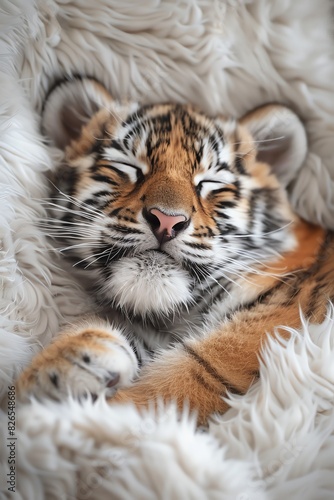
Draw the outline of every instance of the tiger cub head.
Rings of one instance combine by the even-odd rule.
[[[115,101],[105,88],[94,80],[86,78],[67,81],[54,88],[46,101],[43,117],[43,131],[62,152],[62,161],[53,180],[57,188],[53,213],[68,252],[77,265],[88,271],[102,300],[106,300],[129,313],[141,316],[154,315],[166,316],[184,307],[189,307],[199,293],[210,293],[210,282],[232,282],[238,276],[294,247],[293,217],[284,188],[293,180],[305,157],[307,148],[305,131],[298,117],[289,109],[280,105],[265,105],[249,113],[238,121],[220,116],[211,118],[189,105],[172,104],[146,105]]]

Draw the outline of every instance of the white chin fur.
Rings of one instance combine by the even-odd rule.
[[[138,315],[144,316],[153,314],[162,315],[168,315],[174,312],[181,306],[185,305],[191,301],[190,280],[188,273],[178,266],[171,258],[164,254],[156,251],[151,251],[132,257],[125,257],[113,264],[113,272],[104,289],[104,293],[113,300],[116,306]]]

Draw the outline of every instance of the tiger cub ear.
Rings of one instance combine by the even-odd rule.
[[[74,139],[79,138],[82,128],[98,110],[109,105],[113,100],[111,96],[105,88],[92,78],[75,79],[63,82],[55,87],[50,93],[45,103],[42,118],[42,132],[51,139],[57,148],[64,149]]]
[[[257,160],[269,164],[282,185],[287,186],[295,177],[305,159],[307,151],[307,140],[305,128],[296,114],[291,110],[283,105],[273,104],[269,104],[260,107],[246,114],[239,122],[248,129],[254,139],[257,152],[256,157]]]

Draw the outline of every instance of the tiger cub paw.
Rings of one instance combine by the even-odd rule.
[[[91,325],[62,333],[58,338],[35,357],[30,365],[20,376],[17,382],[18,399],[23,400],[30,396],[40,399],[46,397],[58,400],[63,399],[70,395],[78,399],[91,395],[95,397],[104,392],[107,397],[112,396],[117,388],[128,386],[135,377],[138,370],[138,364],[134,352],[124,336],[119,330],[109,326],[96,326]]]

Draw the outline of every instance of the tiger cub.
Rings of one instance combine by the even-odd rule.
[[[293,213],[288,202],[286,189],[302,166],[307,150],[306,134],[302,123],[292,111],[281,105],[266,105],[248,113],[238,121],[220,116],[211,118],[189,105],[170,104],[144,105],[116,102],[104,87],[93,79],[75,78],[56,87],[48,97],[43,114],[43,131],[62,152],[62,161],[53,180],[56,185],[51,220],[74,267],[80,268],[99,307],[99,318],[66,328],[53,343],[36,356],[16,382],[22,398],[32,395],[60,400],[70,393],[76,397],[103,392],[115,402],[132,401],[140,407],[152,400],[175,400],[181,408],[185,401],[197,412],[201,424],[214,412],[223,412],[228,408],[227,393],[244,394],[257,376],[261,351],[268,334],[275,334],[279,326],[300,327],[300,311],[313,322],[321,322],[326,314],[327,301],[334,298],[334,247],[332,234],[305,222]],[[288,330],[279,329],[280,336],[288,337]]]

